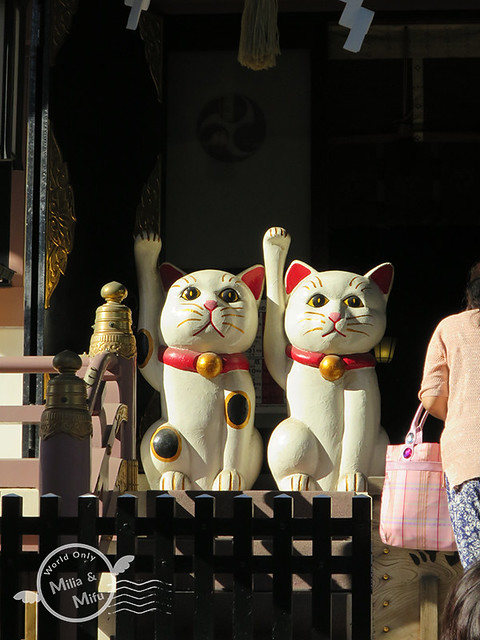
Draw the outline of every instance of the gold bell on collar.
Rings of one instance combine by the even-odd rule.
[[[212,352],[205,352],[199,356],[196,362],[196,369],[199,374],[209,379],[214,378],[220,374],[223,369],[223,365],[222,358],[216,354]]]
[[[344,375],[346,367],[344,361],[340,356],[334,355],[326,355],[321,361],[319,365],[319,369],[321,374],[323,378],[329,381],[335,381],[339,379]]]

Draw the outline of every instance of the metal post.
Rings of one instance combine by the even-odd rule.
[[[53,358],[53,365],[60,375],[50,380],[47,389],[47,399],[46,408],[42,415],[40,434],[40,494],[52,493],[61,496],[61,515],[76,515],[78,497],[90,491],[90,472],[91,466],[90,455],[92,428],[92,422],[88,409],[86,383],[74,374],[82,365],[81,357],[71,351],[64,351]]]

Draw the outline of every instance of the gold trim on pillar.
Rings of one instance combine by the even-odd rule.
[[[143,10],[139,22],[139,33],[145,45],[145,57],[156,89],[158,101],[162,102],[163,98],[163,19],[159,16]]]
[[[135,226],[134,231],[135,236],[144,234],[160,236],[161,187],[161,171],[162,169],[160,156],[154,168],[142,190],[141,198],[136,210]]]
[[[79,0],[53,0],[51,4],[51,31],[50,54],[50,64],[53,66],[56,57],[67,36],[70,32],[74,14],[76,13],[79,4]]]
[[[61,275],[65,274],[68,256],[73,247],[75,221],[73,192],[70,185],[67,165],[63,160],[60,149],[54,135],[51,122],[49,124],[48,159],[47,215],[46,234],[46,271],[45,294],[45,308],[49,308],[52,294],[58,283]]]

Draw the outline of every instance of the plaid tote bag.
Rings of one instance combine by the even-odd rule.
[[[415,549],[449,551],[456,550],[454,538],[448,511],[447,497],[439,443],[423,443],[423,427],[428,414],[421,404],[415,414],[404,444],[387,446],[385,477],[381,500],[380,521],[379,530],[381,539],[386,545]]]

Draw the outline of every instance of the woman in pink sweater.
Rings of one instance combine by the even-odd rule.
[[[480,278],[476,277],[468,283],[466,290],[467,309],[460,313],[446,317],[437,325],[428,346],[419,398],[427,411],[446,423],[441,438],[442,463],[445,471],[450,515],[461,562],[465,569],[480,559]]]

